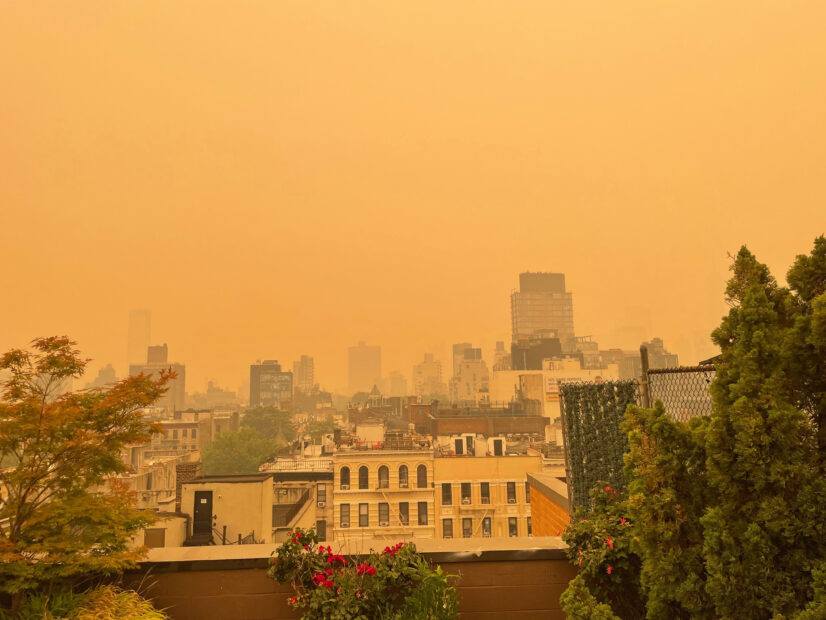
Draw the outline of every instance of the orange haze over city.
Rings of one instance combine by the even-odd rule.
[[[289,368],[302,353],[316,357],[316,379],[329,390],[346,392],[347,347],[362,341],[382,347],[382,370],[409,373],[426,352],[433,352],[450,374],[449,345],[466,341],[482,347],[489,364],[495,340],[510,341],[510,294],[523,270],[563,272],[573,296],[576,335],[591,335],[604,347],[632,348],[657,335],[687,365],[716,353],[707,336],[727,309],[722,298],[731,254],[746,243],[781,279],[796,254],[810,251],[815,235],[826,233],[826,2],[511,1],[317,2],[282,0],[52,2],[5,0],[0,5],[0,254],[3,263],[0,311],[0,350],[24,346],[34,337],[66,333],[92,359],[86,381],[108,362],[125,375],[129,310],[146,307],[152,311],[152,343],[168,343],[170,360],[187,364],[187,391],[202,391],[208,379],[236,391],[257,359],[278,359]]]

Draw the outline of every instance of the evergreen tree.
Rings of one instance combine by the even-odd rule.
[[[722,617],[766,618],[776,614],[788,614],[804,606],[811,595],[811,570],[824,555],[826,487],[819,471],[814,428],[807,416],[791,401],[784,347],[798,307],[791,292],[778,286],[765,267],[744,246],[737,255],[726,294],[733,308],[712,336],[723,352],[712,389],[714,408],[704,436],[708,485],[715,498],[702,518],[707,591],[714,602],[716,613]]]

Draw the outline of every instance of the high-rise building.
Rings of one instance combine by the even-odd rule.
[[[450,389],[452,402],[459,404],[478,404],[487,400],[489,395],[489,371],[482,357],[481,348],[468,347],[464,351],[464,356],[451,380]]]
[[[458,375],[461,365],[465,358],[465,350],[472,348],[472,344],[465,342],[463,343],[454,344],[452,348],[452,362],[453,360],[452,375],[454,378]]]
[[[146,354],[150,343],[151,329],[151,314],[149,310],[141,309],[136,309],[131,311],[129,315],[127,360],[128,364],[142,364],[147,361]]]
[[[446,385],[442,381],[442,369],[441,362],[434,359],[433,353],[426,353],[423,361],[413,366],[413,383],[414,393],[418,396],[424,396],[436,394],[445,394],[447,389]]]
[[[493,370],[498,371],[511,369],[511,356],[506,349],[504,341],[497,341],[495,346]]]
[[[381,379],[377,384],[383,395],[391,397],[398,396],[407,396],[407,380],[401,372],[397,371],[391,371],[387,377]]]
[[[575,335],[574,328],[572,294],[565,290],[565,276],[561,273],[535,273],[527,272],[520,274],[520,290],[511,293],[512,325],[512,341],[515,342],[522,338],[544,334],[546,338],[555,335],[563,344],[573,340]]]
[[[168,360],[168,347],[166,343],[162,345],[149,346],[147,349],[147,358],[146,360],[148,364],[167,364]]]
[[[306,355],[301,355],[300,360],[293,363],[293,377],[295,388],[306,394],[310,393],[315,384],[314,363],[314,358]]]
[[[292,372],[283,371],[277,360],[264,360],[250,366],[250,407],[257,407],[271,406],[286,410],[290,409],[292,400],[293,378]]]
[[[118,381],[117,376],[114,368],[111,363],[106,365],[106,366],[100,369],[96,378],[92,381],[86,384],[86,389],[93,388],[104,387]]]
[[[157,346],[148,346],[143,361],[139,363],[130,363],[129,368],[130,376],[141,374],[156,377],[161,371],[170,369],[177,375],[168,384],[168,390],[155,404],[154,406],[163,407],[169,412],[184,410],[186,397],[186,368],[184,364],[168,362],[168,349],[166,344]]]
[[[381,379],[381,346],[369,346],[360,341],[357,346],[349,347],[348,352],[348,386],[350,392],[368,392],[376,382]]]

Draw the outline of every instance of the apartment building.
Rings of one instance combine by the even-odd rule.
[[[334,504],[333,525],[335,541],[364,536],[383,538],[393,541],[410,538],[435,538],[433,478],[434,457],[432,449],[424,449],[412,444],[386,443],[377,449],[345,450],[333,455],[334,478],[332,495]]]
[[[436,537],[444,539],[450,538],[525,537],[532,535],[530,500],[530,488],[527,483],[526,472],[542,472],[542,460],[540,456],[437,456],[434,460],[435,501],[436,509]]]

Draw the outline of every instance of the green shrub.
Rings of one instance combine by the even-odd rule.
[[[79,594],[65,587],[29,593],[25,595],[21,608],[16,615],[0,611],[0,620],[165,620],[169,617],[163,612],[154,608],[151,603],[132,590],[126,590],[110,585],[103,585]]]

